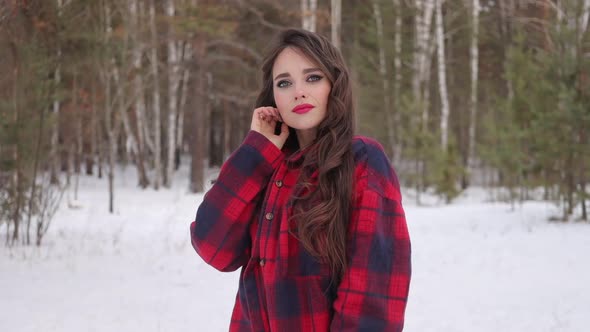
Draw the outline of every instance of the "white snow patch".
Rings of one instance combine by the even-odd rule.
[[[135,172],[130,168],[118,171],[117,177],[115,214],[108,214],[108,195],[106,179],[82,176],[75,210],[64,200],[41,247],[0,248],[0,330],[13,332],[60,331],[227,331],[237,288],[238,273],[220,273],[206,265],[196,254],[190,244],[189,226],[204,195],[187,193],[187,169],[177,172],[173,189],[137,190]],[[412,242],[413,273],[404,331],[414,332],[493,331],[579,332],[590,330],[590,267],[588,256],[590,252],[590,223],[548,223],[548,217],[560,214],[550,202],[527,202],[512,209],[509,204],[488,202],[490,196],[482,189],[472,189],[447,206],[430,197],[427,206],[416,206],[409,193],[404,201]],[[5,239],[6,227],[0,228],[0,239]]]

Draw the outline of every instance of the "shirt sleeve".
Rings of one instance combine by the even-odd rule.
[[[380,145],[367,146],[365,167],[356,180],[356,196],[348,231],[347,253],[348,265],[337,289],[337,295],[333,305],[334,313],[330,331],[385,331],[398,332],[403,330],[405,310],[408,296],[411,272],[411,246],[404,212],[401,202],[400,189],[396,175]]]
[[[273,173],[283,154],[271,141],[258,132],[250,131],[240,146],[223,165],[217,179],[211,188],[205,195],[197,211],[196,217],[190,227],[191,241],[194,248],[204,261],[218,270],[226,272],[234,271],[244,265],[249,257],[251,240],[249,234],[249,225],[255,216],[256,208]]]

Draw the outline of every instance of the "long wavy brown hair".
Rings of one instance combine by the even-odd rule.
[[[348,70],[340,52],[328,39],[315,33],[299,29],[287,29],[280,32],[272,43],[262,66],[262,89],[256,101],[256,107],[269,106],[276,106],[273,93],[272,69],[276,58],[287,47],[296,48],[316,64],[331,83],[331,90],[328,101],[326,118],[319,124],[316,137],[303,161],[301,174],[298,181],[298,188],[307,190],[295,190],[292,198],[295,229],[292,233],[297,237],[308,252],[328,265],[335,280],[339,281],[347,265],[346,250],[347,227],[351,212],[354,164],[351,147],[354,130],[354,105]],[[297,146],[297,138],[292,128],[285,146]]]

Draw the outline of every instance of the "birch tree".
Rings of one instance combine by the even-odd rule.
[[[431,28],[433,16],[434,4],[434,0],[416,0],[415,33],[414,75],[412,84],[414,97],[418,102],[422,103],[422,122],[424,127],[428,118],[428,98],[429,90],[426,86],[430,72],[430,59],[432,46],[431,39]]]
[[[383,112],[385,116],[387,124],[387,129],[388,145],[392,152],[391,155],[393,155],[395,143],[394,132],[394,126],[391,106],[389,80],[389,74],[387,68],[387,64],[385,52],[385,45],[383,29],[383,21],[381,13],[381,8],[378,0],[373,0],[373,13],[376,26],[379,54],[379,73],[381,78],[383,93]]]
[[[156,15],[155,0],[151,0],[149,10],[150,23],[151,41],[150,60],[152,80],[153,82],[152,93],[153,110],[154,150],[154,165],[155,171],[153,184],[155,189],[160,189],[162,172],[161,157],[161,114],[160,93],[158,59],[158,52],[157,54],[158,45],[156,21]]]
[[[172,26],[170,24],[167,44],[168,58],[168,125],[167,136],[168,136],[166,165],[164,179],[164,186],[170,187],[172,174],[174,167],[174,155],[176,147],[176,128],[178,99],[177,100],[180,81],[181,79],[181,73],[179,61],[179,51]],[[165,5],[166,7],[166,13],[170,20],[175,16],[175,7],[174,0],[167,0]]]
[[[317,0],[301,0],[301,10],[302,24],[302,28],[309,31],[316,32],[317,12]]]
[[[179,168],[180,159],[180,155],[182,150],[184,126],[185,109],[187,104],[190,73],[188,66],[184,66],[183,71],[181,83],[180,93],[180,101],[178,109],[177,126],[175,153],[177,161],[175,168]],[[181,60],[183,64],[187,62],[191,58],[192,54],[192,47],[188,42],[184,42],[183,45],[182,60]]]
[[[114,190],[114,179],[117,145],[117,139],[120,129],[117,113],[113,111],[114,106],[111,83],[112,83],[111,75],[115,72],[115,65],[113,58],[109,57],[102,73],[102,76],[105,87],[104,120],[107,139],[108,178],[109,196],[109,212],[114,214],[114,203],[115,199]],[[112,26],[112,12],[109,2],[104,3],[105,43],[106,47],[109,47],[109,43],[111,39],[113,29]]]
[[[443,17],[442,10],[442,4],[443,0],[436,0],[436,29],[438,65],[438,74],[439,88],[441,103],[441,113],[440,126],[441,144],[443,151],[446,151],[448,147],[448,131],[449,111],[448,88],[447,89],[446,73],[445,43]]]
[[[331,40],[334,45],[340,50],[341,34],[341,0],[331,0]]]
[[[136,161],[138,170],[139,182],[139,187],[146,188],[149,184],[149,179],[147,173],[145,162],[146,156],[146,149],[144,141],[146,124],[145,115],[144,82],[143,83],[142,63],[143,51],[144,49],[140,32],[140,19],[142,11],[137,0],[131,0],[130,5],[130,9],[131,33],[133,41],[132,50],[132,65],[134,70],[133,83],[133,87],[135,102],[135,136],[137,139]]]
[[[392,0],[395,15],[394,28],[395,26],[394,35],[394,70],[393,95],[393,100],[392,105],[394,113],[393,115],[394,129],[394,134],[396,145],[394,149],[392,158],[395,164],[398,164],[401,160],[403,146],[402,142],[401,119],[401,111],[402,107],[401,102],[402,67],[402,37],[403,33],[402,28],[403,28],[402,21],[402,8],[400,0]]]
[[[60,105],[59,94],[56,92],[53,103],[53,118],[57,120],[53,122],[51,138],[50,156],[51,164],[50,162],[51,183],[55,184],[59,183],[58,175],[60,167],[60,163],[58,147],[59,143],[59,121]],[[61,66],[59,62],[61,57],[61,47],[58,42],[56,54],[57,64],[54,73],[54,84],[56,91],[59,87],[61,82]],[[63,0],[57,0],[57,6],[58,18],[62,16]]]
[[[467,163],[467,167],[473,170],[475,166],[474,163],[475,154],[476,134],[478,99],[478,83],[479,53],[479,49],[478,45],[479,41],[479,24],[480,2],[479,0],[472,0],[472,29],[470,49],[471,79],[470,117],[469,128],[468,150]]]

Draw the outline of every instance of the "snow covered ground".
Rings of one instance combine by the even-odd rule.
[[[186,173],[179,172],[174,189],[138,191],[135,187],[136,179],[132,170],[128,169],[118,174],[116,194],[116,214],[108,214],[108,194],[106,181],[90,177],[81,177],[79,196],[70,209],[66,195],[41,248],[0,248],[0,332],[53,331],[226,331],[237,288],[238,273],[225,274],[215,271],[202,262],[190,245],[189,225],[203,196],[186,193]],[[590,331],[590,225],[579,223],[551,223],[546,220],[558,212],[552,204],[530,201],[513,210],[506,204],[486,202],[487,194],[481,190],[471,190],[453,205],[431,204],[427,207],[416,207],[408,194],[404,203],[413,246],[413,276],[406,316],[406,332],[444,331],[487,332],[561,331],[576,332]],[[6,230],[2,225],[0,239],[4,239]]]

